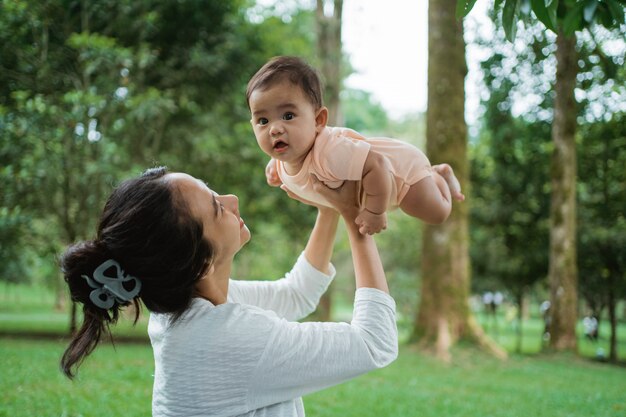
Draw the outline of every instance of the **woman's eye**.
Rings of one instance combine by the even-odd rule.
[[[268,123],[268,119],[266,118],[261,118],[258,120],[258,124],[262,125],[266,125]]]
[[[284,120],[291,120],[293,119],[295,115],[294,114],[289,112],[290,113],[286,113],[283,117]]]

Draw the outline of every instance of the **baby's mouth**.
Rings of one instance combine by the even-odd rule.
[[[274,142],[273,148],[274,150],[279,151],[283,150],[289,145],[285,142],[280,140],[275,143]]]

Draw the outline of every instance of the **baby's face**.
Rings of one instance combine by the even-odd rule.
[[[249,102],[252,116],[251,122],[258,144],[266,154],[289,165],[300,165],[312,147],[318,133],[326,126],[325,108],[316,110],[299,87],[286,80],[263,90],[254,90],[250,96]]]

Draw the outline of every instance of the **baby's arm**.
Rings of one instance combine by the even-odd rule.
[[[363,234],[372,234],[377,233],[386,228],[386,212],[391,191],[392,184],[389,172],[388,160],[379,153],[370,150],[365,162],[362,181],[363,191],[366,197],[364,208],[355,221],[359,227],[359,231]]]
[[[279,187],[282,183],[279,176],[276,164],[276,161],[273,157],[268,163],[265,169],[265,173],[267,182],[270,186]]]

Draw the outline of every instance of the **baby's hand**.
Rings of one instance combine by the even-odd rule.
[[[276,161],[272,158],[268,163],[265,169],[265,173],[267,182],[270,186],[277,187],[283,184],[278,175],[276,165]]]
[[[359,227],[359,232],[364,235],[368,234],[371,235],[379,232],[386,229],[387,223],[386,213],[378,214],[373,213],[367,210],[368,209],[363,209],[357,217],[356,216],[355,222]]]

